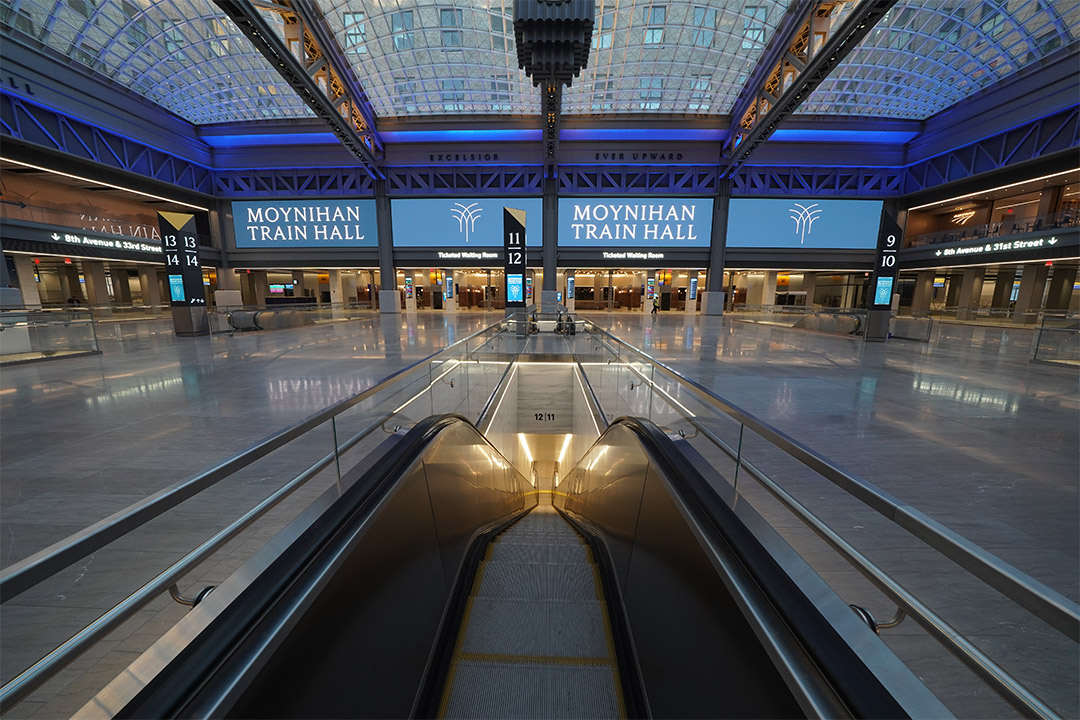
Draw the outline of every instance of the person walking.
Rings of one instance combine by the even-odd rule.
[[[660,303],[659,296],[655,295],[653,299],[653,302],[651,314],[657,314],[660,307]]]

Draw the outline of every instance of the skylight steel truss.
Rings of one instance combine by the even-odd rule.
[[[796,109],[889,10],[897,0],[818,0],[808,11],[787,50],[752,93],[752,101],[732,125],[724,144],[723,173],[729,174],[748,159],[754,150],[769,137],[778,125]]]
[[[32,143],[112,168],[138,174],[158,181],[201,193],[212,194],[214,185],[213,173],[209,168],[98,128],[34,104],[26,102],[7,93],[0,93],[0,131],[6,136]]]
[[[377,165],[381,162],[382,146],[374,126],[374,117],[366,97],[353,76],[350,68],[341,61],[330,32],[322,26],[315,7],[300,0],[264,0],[258,5],[281,17],[285,37],[279,36],[271,25],[252,4],[243,0],[214,0],[302,99],[374,177],[383,177]]]

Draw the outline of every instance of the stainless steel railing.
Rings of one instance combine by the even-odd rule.
[[[104,636],[168,589],[193,568],[331,464],[337,464],[337,479],[341,480],[340,456],[381,426],[404,406],[380,416],[344,442],[338,442],[336,420],[342,413],[408,379],[429,372],[428,391],[441,379],[431,376],[431,364],[463,350],[466,358],[484,348],[505,331],[507,320],[501,320],[385,378],[370,388],[338,402],[279,432],[213,467],[163,490],[8,568],[0,578],[0,603],[6,602],[91,554],[294,440],[329,422],[333,433],[334,450],[313,463],[247,512],[185,555],[68,640],[0,688],[0,712],[6,712],[91,647]],[[490,406],[490,398],[482,414]]]
[[[1080,640],[1080,606],[907,504],[866,481],[843,470],[793,438],[762,421],[586,319],[587,332],[620,363],[624,363],[645,384],[670,400],[668,404],[694,429],[735,461],[735,485],[743,469],[803,522],[933,636],[941,644],[1026,717],[1058,717],[1053,710],[927,606],[844,539],[792,495],[743,456],[742,433],[748,429],[922,541],[1075,642]],[[676,400],[655,381],[657,373],[672,380],[709,409],[740,423],[738,447],[733,447],[710,430],[697,415]],[[635,358],[652,370],[647,374],[628,359]]]

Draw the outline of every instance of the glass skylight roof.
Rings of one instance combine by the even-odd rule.
[[[88,69],[96,71],[195,124],[312,117],[310,110],[210,0],[0,0],[0,21]],[[799,113],[923,119],[937,113],[1073,41],[1080,32],[1080,0],[902,0],[800,108]],[[517,66],[512,23],[512,0],[316,0],[379,118],[456,115],[537,116],[540,111],[539,92]],[[727,115],[791,0],[596,0],[596,22],[589,65],[564,94],[565,115],[684,114]],[[281,31],[280,16],[264,9],[262,15]]]
[[[517,65],[512,22],[512,0],[409,0],[387,4],[376,0],[331,0],[320,5],[380,116],[410,116],[418,114],[483,114],[536,115],[540,112],[539,93]],[[679,0],[598,0],[590,63],[564,95],[564,113],[572,115],[641,112],[720,114],[727,112],[787,7],[787,0],[738,0],[726,2]]]
[[[713,115],[728,113],[787,8],[788,0],[730,0],[726,2],[635,0],[598,0],[590,64],[563,97],[565,114],[646,113],[650,112]]]
[[[512,0],[404,0],[392,3],[375,0],[330,0],[319,4],[371,101],[376,114],[381,117],[476,114],[537,116],[540,112],[539,93],[518,66],[514,41]]]
[[[796,112],[803,114],[819,114],[924,119],[941,111],[1029,65],[1075,39],[1080,31],[1080,0],[901,0]]]
[[[0,0],[0,20],[83,66],[101,74],[195,124],[305,117],[311,114],[308,108],[224,14],[208,0]]]

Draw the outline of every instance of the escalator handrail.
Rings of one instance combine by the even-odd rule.
[[[593,416],[598,419],[603,426],[599,428],[601,435],[607,427],[609,423],[594,389],[585,372],[582,364],[579,360],[575,360],[575,365],[580,379],[587,393],[587,399],[590,405]]]
[[[763,421],[605,330],[586,320],[593,330],[645,359],[649,364],[692,391],[699,400],[727,415],[842,489],[850,495],[907,531],[1074,641],[1080,641],[1080,605],[989,552],[915,508],[860,477],[839,467],[789,435]]]
[[[429,362],[466,344],[470,341],[505,324],[503,319],[408,366],[392,373],[367,389],[337,402],[259,441],[255,444],[206,470],[184,479],[8,567],[0,576],[0,603],[4,603],[96,551],[267,455],[300,436],[382,391],[390,384],[417,373]]]
[[[238,645],[247,638],[281,606],[285,592],[301,583],[302,577],[326,571],[319,562],[344,530],[362,526],[377,515],[383,499],[445,429],[463,423],[483,438],[469,419],[457,414],[443,414],[425,418],[408,430],[386,455],[383,462],[374,463],[353,483],[344,489],[341,496],[311,523],[211,620],[206,632],[197,635],[170,662],[173,672],[159,674],[145,682],[142,689],[126,702],[118,717],[169,717],[191,699],[192,688],[200,685],[200,690],[211,685],[207,678],[224,668],[224,655],[235,658],[243,654]],[[493,447],[489,446],[516,473],[523,495],[531,486],[528,480]]]
[[[729,505],[720,498],[693,464],[689,463],[667,435],[650,420],[626,416],[614,419],[608,429],[622,425],[634,434],[684,507],[694,514],[697,525],[710,534],[709,543],[719,542],[731,549],[744,570],[758,587],[855,717],[907,717],[904,709],[778,562]]]

